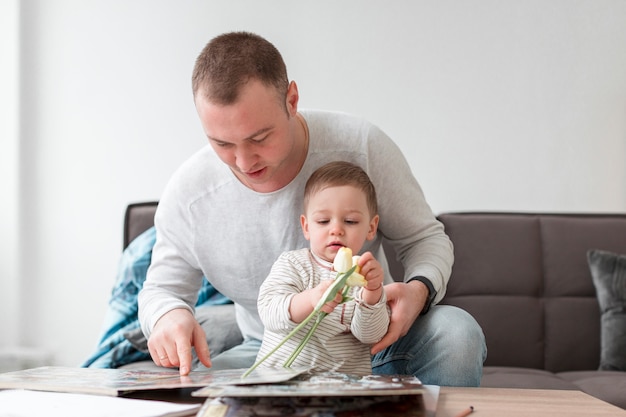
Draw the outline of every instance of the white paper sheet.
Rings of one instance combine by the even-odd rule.
[[[430,385],[424,385],[425,391],[423,395],[424,404],[427,417],[435,417],[436,413],[439,395],[440,390],[440,386]]]
[[[33,417],[37,416],[56,417],[82,417],[86,416],[95,417],[169,417],[192,416],[200,409],[201,404],[179,404],[160,401],[144,400],[105,396],[47,392],[24,390],[6,390],[0,392],[0,417]]]

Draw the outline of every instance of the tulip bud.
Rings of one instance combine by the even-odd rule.
[[[354,266],[356,266],[355,271],[347,278],[346,285],[353,287],[356,286],[363,286],[367,285],[367,281],[365,280],[364,276],[359,273],[360,269],[357,263],[360,257],[359,255],[352,256],[352,249],[345,247],[340,248],[335,257],[333,264],[334,269],[339,273],[344,273],[350,270]]]
[[[348,278],[346,282],[346,285],[353,287],[357,286],[362,287],[367,285],[367,282],[363,275],[355,271]]]
[[[347,272],[353,265],[352,254],[352,250],[347,247],[343,247],[338,250],[333,262],[333,266],[336,272],[343,273]]]
[[[355,272],[360,273],[360,269],[361,269],[359,265],[358,264],[359,258],[360,260],[360,255],[354,255],[352,258],[352,266],[355,266],[356,264],[356,268]]]

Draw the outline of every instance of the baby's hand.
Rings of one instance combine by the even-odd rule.
[[[325,292],[334,282],[333,280],[326,280],[317,285],[311,292],[311,301],[313,308],[314,308],[323,296]],[[343,299],[341,292],[342,291],[338,291],[334,299],[324,304],[320,310],[328,314],[332,313],[332,312]]]
[[[363,300],[368,304],[375,304],[380,298],[382,294],[384,278],[384,274],[382,266],[374,257],[371,252],[366,252],[359,258],[358,263],[360,268],[360,272],[365,278],[368,284],[362,288],[364,288],[363,295]]]

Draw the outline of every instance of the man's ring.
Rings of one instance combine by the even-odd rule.
[[[168,358],[168,356],[166,355],[162,355],[164,356],[160,356],[159,359],[162,361]]]

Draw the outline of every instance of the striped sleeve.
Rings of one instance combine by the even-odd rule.
[[[363,290],[361,288],[355,295],[356,309],[351,324],[351,331],[355,337],[363,343],[370,345],[380,341],[387,332],[390,321],[390,311],[387,305],[386,293],[383,288],[382,296],[379,301],[374,305],[369,305],[363,302],[361,296]]]

